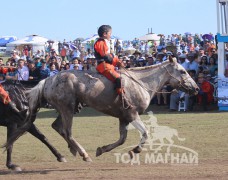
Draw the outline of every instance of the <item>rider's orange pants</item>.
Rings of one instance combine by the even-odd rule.
[[[108,79],[113,82],[115,82],[116,78],[118,78],[121,76],[115,71],[115,67],[111,64],[110,64],[103,62],[104,63],[100,63],[97,67],[97,69],[96,67],[97,71],[103,75]]]

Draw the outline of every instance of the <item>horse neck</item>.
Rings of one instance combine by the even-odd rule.
[[[149,66],[141,69],[139,68],[141,70],[136,70],[134,74],[136,78],[143,86],[152,91],[151,95],[151,99],[155,94],[155,93],[161,90],[161,89],[168,80],[170,77],[170,76],[165,68],[168,68],[169,63],[167,62],[157,65]],[[135,71],[132,68],[133,72]]]

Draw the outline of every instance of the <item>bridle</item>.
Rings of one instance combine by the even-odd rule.
[[[188,78],[190,77],[187,77],[183,79],[180,80],[172,75],[169,71],[166,66],[162,66],[164,69],[165,67],[165,69],[170,76],[178,81],[179,83],[177,87],[178,87],[179,90],[181,87],[187,90],[189,94],[189,90],[191,89],[185,87],[183,84],[185,81],[186,80],[190,79]]]

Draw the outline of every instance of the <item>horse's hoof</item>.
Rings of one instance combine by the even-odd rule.
[[[134,155],[134,152],[132,150],[128,152],[128,153],[130,157],[130,159],[133,159]]]
[[[11,169],[12,171],[21,172],[22,170],[19,166],[15,165],[12,165],[8,168]]]
[[[96,157],[100,156],[103,152],[102,153],[102,148],[100,147],[98,147],[96,153]]]
[[[66,157],[63,157],[56,159],[60,162],[66,162],[68,161],[64,158]]]
[[[88,162],[92,162],[92,160],[89,156],[87,157],[83,157],[83,161]]]
[[[19,172],[23,171],[22,170],[18,165],[17,167],[15,167],[14,171]]]

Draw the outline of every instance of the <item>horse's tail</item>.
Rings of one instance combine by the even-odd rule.
[[[45,83],[45,80],[41,80],[38,85],[26,92],[28,100],[29,106],[29,113],[26,119],[23,124],[16,129],[11,135],[11,136],[3,146],[4,147],[7,149],[21,136],[26,133],[31,126],[34,121],[36,117],[36,115],[41,105],[41,103],[43,96],[43,91]]]

